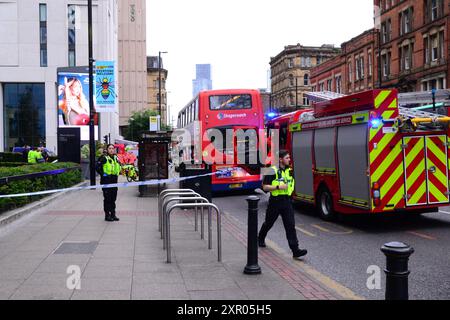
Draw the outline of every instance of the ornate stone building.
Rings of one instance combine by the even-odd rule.
[[[311,91],[310,76],[310,70],[315,66],[336,56],[341,52],[340,48],[336,48],[332,45],[323,45],[320,47],[315,47],[303,46],[299,44],[286,46],[283,51],[276,56],[271,58],[270,62],[271,70],[271,85],[272,99],[271,104],[274,110],[285,111],[294,110],[300,107],[309,105],[309,101],[304,95],[304,93]]]
[[[147,59],[147,108],[158,111],[159,107],[159,73],[158,56],[148,56]],[[167,124],[167,100],[166,81],[168,74],[168,70],[164,69],[163,64],[163,60],[161,57],[161,98],[162,96],[161,105],[161,124]]]

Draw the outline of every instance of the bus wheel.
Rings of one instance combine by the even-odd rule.
[[[317,203],[319,214],[321,218],[322,219],[326,221],[331,221],[335,219],[336,217],[333,207],[332,197],[330,193],[326,188],[322,188],[319,192],[318,194]]]

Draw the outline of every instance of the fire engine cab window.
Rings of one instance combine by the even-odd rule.
[[[211,110],[232,110],[251,109],[252,107],[251,99],[251,95],[217,95],[209,97],[210,107]]]

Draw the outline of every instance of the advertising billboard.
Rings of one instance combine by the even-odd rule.
[[[82,141],[89,140],[89,75],[87,67],[75,67],[71,68],[58,68],[57,80],[58,84],[58,127],[80,127]],[[98,122],[99,120],[98,113],[94,113],[95,136],[98,137]]]
[[[95,104],[97,112],[115,112],[117,107],[116,100],[117,96],[116,92],[115,79],[115,70],[114,61],[97,61],[95,67]]]

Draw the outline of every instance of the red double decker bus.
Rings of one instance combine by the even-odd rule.
[[[258,137],[260,130],[264,130],[264,116],[260,93],[256,90],[214,90],[201,92],[179,112],[177,127],[189,133],[190,141],[183,141],[183,145],[177,151],[185,163],[189,162],[193,164],[200,165],[205,163],[212,164],[212,170],[217,173],[212,176],[212,191],[216,192],[234,190],[255,189],[261,186],[260,165],[258,154]],[[182,165],[175,163],[176,171],[184,170]],[[245,154],[245,159],[239,156]],[[243,145],[245,150],[239,149]]]

